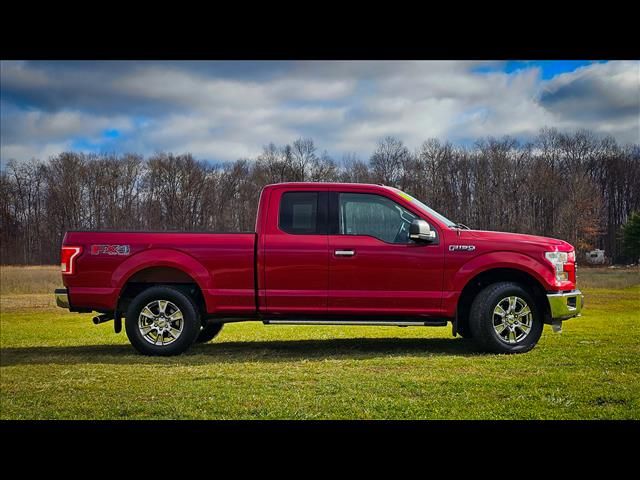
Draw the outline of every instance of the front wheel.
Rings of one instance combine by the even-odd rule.
[[[176,355],[184,352],[193,344],[200,331],[200,317],[196,307],[190,298],[178,290],[167,286],[155,286],[143,291],[133,299],[127,311],[125,325],[127,335],[133,347],[141,353],[147,355],[159,355],[163,356]]]
[[[523,353],[532,349],[537,343],[542,333],[543,327],[543,320],[532,295],[519,284],[512,282],[500,282],[488,286],[479,293],[472,303],[469,320],[469,324],[473,338],[486,350],[498,353]]]

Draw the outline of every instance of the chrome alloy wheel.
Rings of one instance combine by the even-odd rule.
[[[175,304],[167,300],[154,300],[146,305],[141,311],[138,320],[138,328],[144,339],[148,342],[154,345],[162,346],[170,344],[179,338],[184,328],[184,321],[182,312]]]
[[[527,337],[531,330],[533,319],[533,314],[524,299],[516,296],[510,296],[504,298],[498,302],[493,311],[492,320],[493,328],[500,339],[506,343],[515,344],[520,342]]]

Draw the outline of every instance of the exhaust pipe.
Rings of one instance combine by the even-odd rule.
[[[96,325],[112,320],[114,319],[113,314],[102,314],[97,316],[93,317],[93,323]]]

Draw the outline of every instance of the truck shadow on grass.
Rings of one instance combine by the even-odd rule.
[[[225,342],[195,345],[185,354],[172,357],[149,357],[137,354],[130,345],[108,345],[64,346],[60,347],[44,346],[4,348],[0,349],[0,366],[39,364],[167,364],[192,365],[216,363],[238,363],[256,361],[276,363],[309,360],[354,359],[378,358],[388,356],[422,356],[427,357],[436,355],[469,356],[484,356],[471,341],[460,339],[450,339],[430,338],[426,339],[370,338],[350,338],[346,339],[312,339],[308,340]]]

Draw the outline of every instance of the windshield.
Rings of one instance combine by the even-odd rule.
[[[398,189],[391,187],[395,191],[404,198],[417,205],[426,211],[431,215],[435,217],[445,224],[449,227],[456,226],[456,223],[450,220],[410,195]]]

